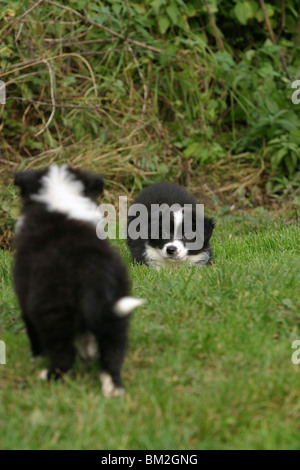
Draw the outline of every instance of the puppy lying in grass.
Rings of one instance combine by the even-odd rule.
[[[210,218],[203,215],[199,209],[195,197],[177,184],[164,182],[151,185],[142,190],[129,209],[128,216],[128,232],[127,243],[132,255],[133,262],[146,264],[158,270],[164,267],[175,267],[185,264],[201,267],[211,264],[213,256],[210,240],[214,229],[214,221]],[[130,229],[139,223],[142,232],[138,236]],[[144,220],[139,220],[145,210]]]
[[[15,175],[15,184],[20,188],[23,204],[21,214],[16,228],[15,243],[14,284],[29,338],[33,356],[44,355],[49,358],[49,369],[40,374],[40,378],[57,379],[70,371],[76,356],[76,343],[81,355],[86,358],[99,353],[100,361],[102,388],[105,396],[118,396],[124,393],[121,377],[121,369],[127,347],[129,318],[132,310],[144,302],[130,296],[130,284],[127,271],[121,259],[106,240],[100,240],[96,234],[96,226],[103,216],[96,206],[95,198],[103,191],[103,178],[99,176],[65,166],[59,167],[54,165],[45,169],[20,172]]]

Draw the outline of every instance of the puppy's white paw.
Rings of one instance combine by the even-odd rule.
[[[100,374],[100,378],[102,385],[102,390],[103,394],[106,398],[111,397],[117,397],[124,396],[125,392],[124,388],[120,387],[117,387],[114,383],[111,376],[107,373],[102,373]]]
[[[40,371],[39,376],[38,376],[40,380],[47,380],[48,370],[46,369],[44,369]]]

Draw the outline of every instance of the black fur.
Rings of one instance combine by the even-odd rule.
[[[48,212],[45,204],[32,200],[31,196],[41,188],[43,176],[47,173],[48,169],[40,171],[30,171],[16,174],[14,183],[20,187],[23,200],[22,215],[24,219],[16,233],[15,240],[14,284],[34,356],[42,354],[49,358],[48,380],[52,377],[57,378],[71,369],[76,353],[74,343],[77,336],[89,332],[94,334],[99,349],[101,371],[110,374],[116,387],[121,387],[121,369],[126,349],[129,318],[117,316],[113,310],[114,304],[121,298],[130,294],[130,285],[126,269],[118,255],[106,241],[97,238],[95,226],[88,222],[70,219],[60,212]],[[102,177],[69,168],[74,177],[84,183],[84,194],[92,198],[101,193],[103,186]]]
[[[127,243],[131,252],[133,261],[139,263],[149,264],[145,252],[147,246],[162,249],[172,238],[174,225],[171,213],[171,238],[167,240],[162,238],[161,225],[158,227],[159,233],[158,238],[151,238],[151,205],[155,204],[172,206],[174,204],[178,204],[182,207],[186,204],[192,205],[193,221],[193,231],[195,226],[195,209],[197,202],[194,196],[176,183],[157,183],[146,188],[138,195],[133,204],[142,204],[146,206],[149,215],[148,222],[148,239],[139,238],[135,240],[128,234],[127,239]],[[204,221],[204,242],[203,247],[199,250],[188,250],[188,255],[193,255],[205,252],[208,255],[206,265],[210,265],[213,257],[212,249],[209,242],[215,225],[212,219],[205,216]],[[127,228],[130,224],[136,217],[128,215],[128,221]],[[182,233],[184,233],[184,226]]]

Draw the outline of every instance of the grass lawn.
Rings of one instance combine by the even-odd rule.
[[[125,244],[118,246],[130,268],[134,295],[148,299],[147,303],[134,314],[131,325],[131,343],[122,372],[127,395],[120,399],[103,399],[99,382],[97,362],[91,362],[87,367],[78,361],[66,383],[45,383],[38,380],[38,371],[46,365],[44,359],[37,363],[30,362],[30,350],[10,281],[11,254],[0,252],[0,339],[7,343],[6,365],[0,365],[0,449],[7,449],[294,449],[300,449],[300,365],[292,365],[292,340],[300,339],[299,316],[300,298],[299,225],[278,220],[262,210],[253,213],[219,217],[212,240],[216,257],[212,267],[200,269],[183,267],[171,272],[166,270],[158,272],[142,266],[132,267]]]

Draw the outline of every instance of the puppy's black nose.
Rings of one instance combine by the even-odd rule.
[[[167,247],[166,250],[167,254],[169,255],[173,255],[177,250],[176,246],[171,245]]]

